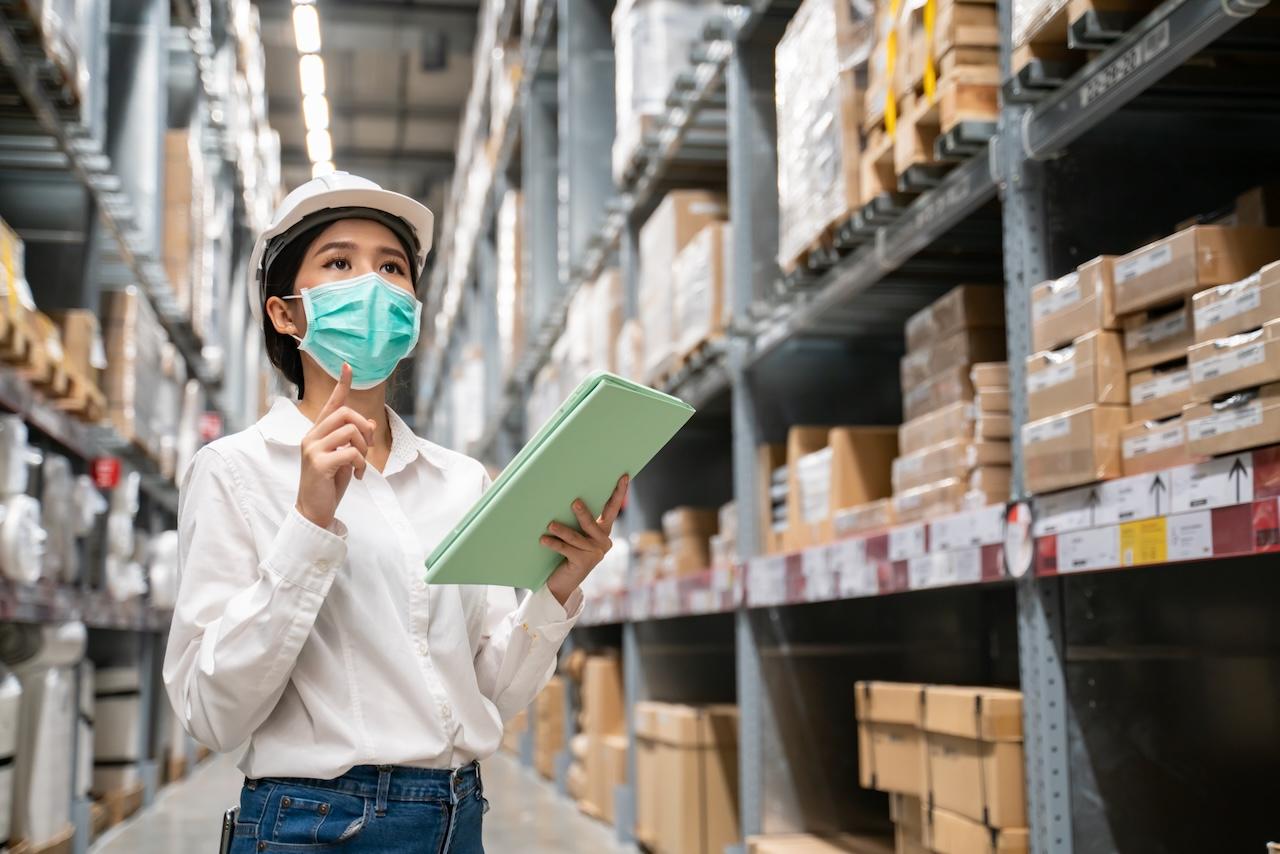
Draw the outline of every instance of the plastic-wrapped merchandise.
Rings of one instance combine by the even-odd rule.
[[[93,754],[96,765],[110,766],[139,761],[143,754],[141,715],[142,709],[139,670],[134,666],[99,668],[94,676],[94,735]]]
[[[108,367],[103,377],[103,390],[107,398],[108,416],[123,437],[136,441],[159,459],[159,437],[154,432],[162,384],[161,367],[165,336],[147,301],[135,286],[103,294],[103,331],[107,354]]]
[[[0,840],[11,839],[11,821],[14,792],[15,755],[17,751],[22,697],[22,687],[19,679],[7,670],[0,668]]]
[[[614,365],[616,373],[625,378],[638,381],[643,371],[644,349],[644,335],[642,325],[633,318],[624,322],[616,342]]]
[[[149,543],[149,556],[147,576],[151,602],[154,607],[165,609],[172,609],[176,602],[178,575],[178,535],[176,530],[167,530],[155,536]]]
[[[108,554],[104,560],[105,587],[114,601],[125,602],[143,595],[147,589],[142,565],[130,557]]]
[[[19,415],[2,415],[0,419],[0,496],[24,494],[27,489],[29,477],[28,469],[30,454],[27,425]]]
[[[454,411],[454,441],[459,448],[465,448],[480,439],[484,429],[484,366],[483,353],[477,348],[469,348],[463,355],[453,373],[452,396]]]
[[[509,190],[503,197],[497,216],[496,235],[497,268],[496,283],[497,322],[502,373],[504,377],[510,372],[516,357],[524,348],[524,314],[523,261],[523,194],[517,190]]]
[[[134,553],[136,541],[132,515],[113,510],[107,517],[107,551],[109,555],[124,558],[130,557]]]
[[[26,495],[12,495],[5,499],[0,517],[0,570],[9,579],[25,583],[35,583],[42,574],[46,544],[46,533],[41,524],[41,506],[38,500]]]
[[[79,523],[74,500],[75,482],[69,462],[66,458],[56,454],[48,454],[42,463],[41,523],[47,535],[43,564],[43,576],[62,582],[73,583],[79,576],[79,555],[76,540]]]
[[[86,659],[79,664],[78,671],[79,686],[78,691],[77,750],[77,762],[74,793],[79,797],[88,798],[91,791],[94,767],[94,701],[95,667],[91,660]]]
[[[125,515],[132,518],[136,516],[140,509],[140,475],[135,471],[129,471],[121,476],[120,483],[111,491],[109,508],[111,512]]]
[[[729,225],[725,223],[712,223],[701,230],[677,256],[672,272],[673,282],[673,342],[678,354],[685,355],[697,348],[701,343],[718,335],[725,326],[724,295],[727,291],[730,238]]]
[[[619,270],[611,268],[603,271],[593,284],[588,330],[590,337],[590,354],[588,363],[590,370],[601,370],[616,371],[616,350],[623,324],[624,298],[621,275]]]

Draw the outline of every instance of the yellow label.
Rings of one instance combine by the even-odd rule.
[[[1120,548],[1122,565],[1129,566],[1162,563],[1167,560],[1167,521],[1164,516],[1152,519],[1125,523],[1120,526]]]
[[[886,41],[886,74],[885,87],[887,93],[885,107],[885,130],[890,136],[894,133],[896,125],[896,93],[894,83],[894,75],[897,58],[897,45],[898,35],[900,0],[891,0],[890,9],[890,26]]]
[[[936,90],[936,71],[934,62],[935,56],[934,47],[936,23],[936,0],[926,0],[923,16],[926,36],[926,52],[923,83],[924,93],[927,102],[932,103],[934,99]]]

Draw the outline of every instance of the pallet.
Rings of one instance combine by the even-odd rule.
[[[69,380],[65,365],[61,360],[56,360],[41,339],[33,337],[27,351],[26,358],[20,367],[21,373],[26,377],[33,387],[56,399],[65,395],[68,390]]]
[[[14,842],[7,849],[10,854],[72,854],[74,842],[74,826],[69,824],[50,839],[41,845],[34,845],[25,839]]]
[[[91,841],[95,839],[108,829],[109,825],[109,815],[107,809],[100,803],[95,801],[90,804],[90,833]]]
[[[105,413],[106,396],[97,385],[69,365],[65,366],[68,382],[66,390],[55,402],[56,407],[75,416],[88,423],[95,423],[101,420]]]
[[[99,800],[107,814],[107,827],[113,827],[134,815],[141,808],[144,790],[142,782],[134,785],[117,789],[104,793]]]
[[[15,321],[12,315],[0,313],[0,361],[14,365],[25,365],[32,342],[28,331],[24,325]]]
[[[171,783],[179,781],[186,777],[187,768],[186,757],[181,755],[171,755],[167,758],[165,770],[165,783]]]

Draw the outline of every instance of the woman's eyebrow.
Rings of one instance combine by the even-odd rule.
[[[399,248],[387,246],[383,246],[378,249],[383,254],[392,255],[397,257],[404,261],[404,263],[408,264],[408,259],[404,252]]]
[[[318,255],[330,250],[353,251],[358,250],[358,245],[352,241],[331,241],[318,248],[314,253]]]

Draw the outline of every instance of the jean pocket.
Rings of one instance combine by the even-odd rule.
[[[265,850],[298,851],[331,846],[348,841],[359,834],[368,819],[368,806],[365,798],[326,790],[295,787],[280,787],[273,793],[274,809],[268,809],[268,816],[273,814],[271,835],[265,839],[271,844]]]

